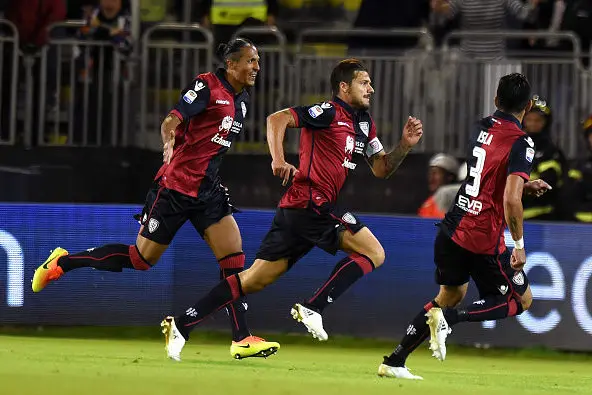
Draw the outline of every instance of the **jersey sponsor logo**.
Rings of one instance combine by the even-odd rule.
[[[240,133],[242,129],[243,125],[242,123],[235,121],[234,121],[230,130],[231,132],[236,133]]]
[[[201,81],[196,81],[194,89],[196,91],[198,91],[204,88],[205,88],[205,84]]]
[[[355,141],[353,137],[351,136],[347,136],[346,140],[345,153],[348,154],[353,154],[355,143]]]
[[[361,141],[356,141],[355,144],[355,153],[358,154],[363,154],[365,146],[365,143]]]
[[[224,105],[228,105],[231,103],[227,100],[223,100],[219,99],[214,103]]]
[[[338,121],[338,125],[341,126],[345,126],[349,128],[350,128],[350,125],[348,123],[340,121]]]
[[[192,90],[188,90],[183,97],[184,101],[188,103],[188,104],[192,104],[193,102],[197,97],[197,96],[196,92]]]
[[[367,136],[369,135],[369,122],[360,122],[359,125],[360,128],[363,133]]]
[[[493,137],[493,135],[485,131],[480,131],[480,133],[477,139],[477,142],[482,144],[489,145],[491,144]]]
[[[159,221],[154,218],[152,218],[149,220],[148,227],[149,233],[154,233],[158,228],[160,224]]]
[[[532,163],[533,160],[535,155],[535,150],[532,148],[527,148],[526,151],[526,160],[531,163]]]
[[[524,285],[525,279],[524,281],[524,276],[522,272],[516,272],[512,279],[512,280],[515,284],[520,286],[523,285]]]
[[[316,118],[322,114],[323,113],[323,109],[318,105],[317,105],[310,107],[308,111],[310,115],[312,118]]]
[[[356,218],[350,213],[348,212],[342,216],[342,220],[347,223],[352,224],[356,224],[357,222]]]
[[[344,158],[344,163],[343,161],[342,166],[348,169],[354,170],[356,168],[357,164],[354,163],[349,161],[348,158]]]
[[[326,102],[324,102],[321,104],[321,108],[324,109],[328,109],[332,107],[330,103]]]
[[[477,215],[482,211],[483,206],[481,202],[477,200],[473,200],[463,195],[458,196],[457,206],[463,210],[467,212],[472,214]]]
[[[225,116],[222,121],[220,127],[219,125],[219,130],[220,132],[224,131],[228,131],[231,129],[233,122],[233,118],[230,116]]]
[[[219,133],[215,133],[217,134],[213,136],[211,140],[212,142],[228,148],[232,145],[231,141],[225,140]]]
[[[246,117],[247,112],[247,108],[245,103],[243,102],[241,102],[241,107],[243,118]]]

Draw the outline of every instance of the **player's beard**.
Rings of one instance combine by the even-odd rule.
[[[354,105],[357,109],[365,111],[369,109],[370,106],[369,103],[365,103],[363,98],[360,98],[362,99],[356,101],[356,103],[354,103]]]

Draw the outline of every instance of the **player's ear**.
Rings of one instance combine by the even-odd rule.
[[[531,100],[529,100],[527,106],[525,108],[525,114],[529,112],[530,112],[530,109],[531,111],[533,105],[533,101]]]
[[[339,85],[340,89],[340,91],[347,93],[349,92],[350,86],[347,82],[343,81],[341,81]]]

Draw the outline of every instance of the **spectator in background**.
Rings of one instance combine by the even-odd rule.
[[[277,0],[204,0],[202,4],[201,15],[201,24],[205,27],[212,28],[217,43],[228,42],[237,29],[243,26],[261,26],[265,25],[274,26],[276,23],[276,18],[278,10],[278,5]]]
[[[528,0],[526,4],[518,0],[431,0],[431,7],[434,13],[433,24],[440,25],[455,17],[460,15],[460,29],[465,30],[495,31],[502,30],[505,26],[507,16],[511,15],[522,21],[535,21],[537,6],[540,0]],[[505,57],[505,38],[496,38],[486,39],[481,37],[461,39],[461,50],[466,56],[481,59],[496,59]]]
[[[387,1],[381,0],[363,0],[353,26],[355,28],[373,28],[380,29],[403,28],[418,28],[427,25],[430,9],[429,4],[429,0],[391,0]],[[405,50],[419,45],[417,37],[407,36],[394,36],[374,37],[370,38],[362,36],[352,36],[349,42],[350,49],[358,52],[368,50],[374,51],[397,50]]]
[[[428,188],[431,195],[421,206],[418,211],[419,217],[432,218],[443,218],[449,207],[442,207],[443,203],[440,201],[436,201],[435,196],[438,190],[443,186],[455,183],[457,179],[457,175],[459,168],[457,160],[453,157],[444,153],[440,153],[433,156],[430,160],[428,174]]]
[[[588,158],[577,163],[575,167],[569,171],[568,183],[565,194],[567,203],[570,210],[570,214],[569,219],[580,222],[592,224],[592,115],[583,123],[583,134],[585,138],[585,143],[589,151]]]
[[[551,110],[546,101],[537,95],[533,97],[533,105],[531,110],[524,118],[524,129],[535,143],[535,155],[532,163],[531,180],[542,179],[554,188],[541,197],[531,196],[524,196],[523,200],[524,214],[524,219],[539,220],[558,220],[563,218],[563,207],[559,198],[565,172],[567,168],[567,163],[563,153],[554,143],[551,136],[552,116]]]
[[[88,108],[79,108],[76,112],[77,117],[75,142],[80,144],[80,135],[83,131],[84,125],[84,116],[86,114],[90,144],[96,144],[109,140],[106,135],[118,129],[118,125],[112,125],[108,122],[112,119],[112,102],[115,95],[120,96],[118,92],[113,91],[113,81],[124,77],[125,71],[124,62],[132,50],[131,33],[131,17],[125,3],[121,0],[99,0],[99,6],[95,8],[86,20],[86,25],[79,31],[79,36],[82,40],[107,41],[112,43],[112,47],[96,46],[81,46],[79,53],[79,83],[77,87],[76,97],[81,98],[84,93],[85,85],[88,85],[89,99]],[[101,131],[98,128],[97,117],[102,117]],[[101,113],[99,115],[99,97],[102,97]],[[78,106],[83,106],[83,100],[76,100]]]
[[[590,63],[588,58],[592,39],[592,0],[568,0],[561,29],[575,32],[579,36],[582,47],[582,51],[585,56],[584,63],[586,66]]]
[[[5,14],[5,18],[15,24],[19,35],[20,50],[26,55],[36,55],[49,41],[48,29],[53,24],[65,20],[66,14],[66,8],[64,0],[11,0],[8,5]],[[9,123],[10,97],[10,86],[12,82],[12,56],[4,56],[2,61],[4,66],[2,72],[2,122],[0,126],[3,138],[8,130]],[[56,81],[55,77],[56,55],[53,47],[49,49],[48,56],[48,62],[46,94],[46,105],[51,108],[56,102]],[[37,80],[40,74],[38,68],[41,62],[36,62],[32,71],[34,79]],[[37,142],[36,132],[37,128],[33,127],[32,141]],[[26,78],[23,67],[18,78],[23,80]],[[36,118],[37,114],[25,114],[25,116]],[[4,47],[4,54],[10,53],[9,48]],[[39,86],[39,82],[35,81],[35,86]]]

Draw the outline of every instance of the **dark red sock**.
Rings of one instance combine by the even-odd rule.
[[[58,264],[65,272],[84,267],[90,267],[104,271],[121,272],[123,268],[142,270],[148,270],[151,266],[141,255],[135,245],[131,246],[122,244],[109,244],[103,246],[91,249],[81,252],[64,256],[58,260]]]
[[[175,318],[178,329],[186,340],[189,338],[189,333],[200,323],[211,314],[221,309],[244,295],[241,288],[239,276],[237,274],[226,278],[213,288],[210,291],[206,296],[201,299],[194,305],[186,310],[184,314]]]
[[[228,305],[225,309],[229,317],[232,330],[233,341],[239,341],[251,335],[247,323],[246,314],[248,306],[244,297],[242,297]],[[220,266],[220,280],[239,273],[244,270],[245,256],[243,252],[240,252],[226,256],[218,261]]]
[[[374,270],[374,266],[372,262],[367,256],[354,253],[343,259],[337,263],[328,279],[323,285],[306,303],[321,313],[330,303],[332,303],[352,285],[359,279],[368,273]]]

